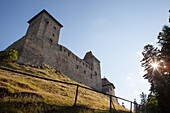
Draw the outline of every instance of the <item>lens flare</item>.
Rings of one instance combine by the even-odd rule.
[[[152,66],[154,68],[156,68],[160,65],[157,63],[153,63]]]

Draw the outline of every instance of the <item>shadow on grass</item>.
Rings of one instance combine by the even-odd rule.
[[[78,106],[74,107],[70,106],[57,106],[54,104],[48,104],[44,102],[32,102],[16,101],[18,100],[13,101],[9,100],[5,101],[4,100],[0,100],[0,109],[1,113],[19,113],[17,112],[26,113],[109,113],[109,111],[107,110],[92,109],[87,107],[88,106]]]
[[[74,107],[70,106],[57,106],[53,104],[48,104],[44,102],[24,102],[12,101],[12,102],[9,100],[5,102],[1,100],[0,101],[0,109],[1,113],[21,113],[19,112],[24,113],[110,113],[110,111],[108,110],[93,109],[89,108],[86,106],[78,106]],[[130,112],[121,111],[117,111],[117,113],[129,113]],[[112,111],[114,111],[111,113],[116,113],[113,109]]]

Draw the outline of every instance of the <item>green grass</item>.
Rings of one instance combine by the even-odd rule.
[[[7,71],[0,69],[0,110],[1,112],[10,113],[109,113],[109,112],[105,110],[109,110],[109,98],[106,96],[102,94],[92,91],[84,89],[80,87],[79,88],[77,103],[78,107],[71,107],[74,105],[74,101],[76,90],[76,86],[53,82],[40,79],[24,75],[25,74],[20,74],[9,71]],[[15,64],[17,63],[10,63],[4,64],[6,63],[1,63],[0,66],[6,68],[34,75],[51,79],[63,81],[73,83],[77,83],[66,76],[59,72],[58,72],[47,65],[42,69],[30,67],[30,66]],[[114,103],[116,108],[116,110],[123,111],[128,111],[128,110],[116,103]],[[84,86],[86,85],[80,84]]]

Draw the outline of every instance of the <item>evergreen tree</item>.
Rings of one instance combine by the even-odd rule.
[[[140,101],[141,106],[140,111],[142,111],[142,113],[145,113],[146,112],[145,107],[145,105],[147,101],[147,96],[146,93],[145,95],[143,91],[141,95],[140,93],[141,103]]]
[[[139,110],[138,105],[136,99],[134,99],[134,111],[137,113],[138,113]]]
[[[160,109],[161,113],[170,113],[170,74],[170,27],[168,26],[164,26],[161,32],[159,33],[158,38],[158,44],[160,45],[161,49],[159,50],[151,45],[149,45],[149,44],[144,47],[144,51],[142,53],[144,58],[142,60],[142,67],[144,67],[146,72],[147,72],[144,76],[145,79],[149,79],[147,80],[151,83],[151,87],[150,89],[151,93],[155,94],[158,101],[158,105]]]

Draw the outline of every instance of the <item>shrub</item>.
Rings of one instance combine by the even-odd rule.
[[[18,51],[11,49],[10,50],[2,52],[0,55],[0,61],[5,62],[12,62],[17,60],[18,58]]]
[[[150,95],[149,94],[148,99],[146,103],[146,109],[148,113],[160,113],[160,111],[158,107],[158,100],[156,99],[156,95]]]

